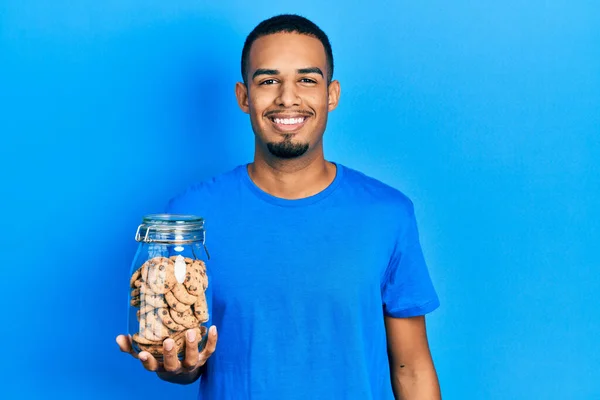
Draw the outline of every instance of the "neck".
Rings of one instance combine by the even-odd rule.
[[[325,160],[322,150],[312,154],[306,154],[296,159],[281,159],[263,156],[262,152],[257,151],[254,158],[254,162],[248,165],[248,172],[251,179],[259,188],[275,197],[291,200],[305,198],[319,193],[329,186],[335,178],[336,172],[335,165]]]

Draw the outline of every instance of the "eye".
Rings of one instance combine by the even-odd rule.
[[[268,79],[260,83],[260,85],[270,85],[276,82],[275,79]]]
[[[302,78],[301,81],[303,83],[307,83],[314,84],[318,83],[314,80],[309,78]]]

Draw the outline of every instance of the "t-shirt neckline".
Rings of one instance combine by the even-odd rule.
[[[324,199],[334,192],[339,185],[344,175],[344,167],[338,163],[329,161],[336,166],[336,174],[333,181],[324,189],[322,191],[311,196],[299,199],[286,199],[274,196],[264,191],[253,182],[249,174],[248,169],[249,164],[244,164],[239,166],[238,169],[246,186],[260,199],[275,205],[286,207],[300,207],[316,203]]]

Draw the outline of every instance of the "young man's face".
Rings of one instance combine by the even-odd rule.
[[[278,33],[261,37],[253,43],[249,54],[247,74],[247,87],[239,82],[236,87],[236,94],[239,104],[243,111],[249,114],[258,145],[265,151],[278,158],[294,158],[299,157],[320,145],[327,121],[328,112],[333,110],[337,106],[340,89],[337,80],[327,84],[327,63],[325,50],[321,42],[314,37],[293,33]]]

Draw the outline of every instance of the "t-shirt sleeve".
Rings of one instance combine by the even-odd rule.
[[[167,201],[164,208],[164,212],[167,214],[177,214],[181,213],[181,209],[180,204],[181,202],[180,197],[182,196],[174,196]]]
[[[164,207],[164,212],[168,214],[193,214],[198,212],[198,205],[203,204],[205,202],[199,201],[200,193],[202,193],[202,185],[198,183],[187,188],[183,191],[168,199]]]
[[[408,317],[424,315],[438,308],[440,304],[435,290],[422,252],[413,204],[410,200],[397,236],[395,246],[382,282],[382,296],[385,315],[393,317]]]

